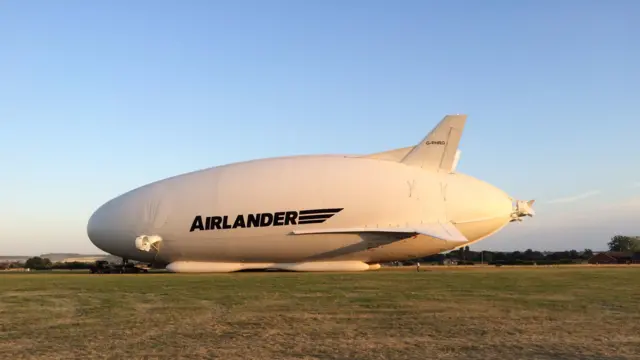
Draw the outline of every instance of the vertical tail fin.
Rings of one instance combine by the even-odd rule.
[[[458,160],[456,155],[458,147],[466,121],[468,115],[447,115],[435,126],[429,134],[406,155],[399,161],[407,165],[425,168],[429,168],[440,171],[452,172],[457,165]]]
[[[450,171],[453,172],[455,172],[458,163],[461,155],[461,150],[459,149],[457,149],[455,155],[453,163]]]

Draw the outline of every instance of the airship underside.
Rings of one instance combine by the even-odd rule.
[[[426,256],[468,245],[494,234],[509,223],[534,214],[531,201],[515,201],[501,190],[485,182],[455,171],[459,155],[458,146],[467,115],[447,115],[418,145],[369,155],[307,155],[254,160],[215,167],[176,176],[146,185],[119,196],[102,205],[90,218],[87,229],[90,240],[100,249],[123,258],[166,265],[168,270],[176,272],[228,272],[249,269],[277,269],[299,271],[359,271],[379,268],[380,263]]]

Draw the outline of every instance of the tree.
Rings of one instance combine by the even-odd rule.
[[[626,252],[633,251],[640,251],[640,238],[620,235],[614,235],[608,243],[609,250],[612,251]]]
[[[47,258],[35,257],[33,257],[28,259],[25,263],[25,268],[40,270],[48,268],[51,268],[52,264],[50,260]]]

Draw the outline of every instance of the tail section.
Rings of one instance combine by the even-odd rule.
[[[432,169],[441,171],[452,172],[457,165],[459,156],[456,155],[458,147],[466,121],[468,115],[447,115],[442,119],[422,141],[418,144],[400,161],[406,165]]]
[[[518,221],[522,221],[521,217],[527,216],[532,217],[537,213],[533,209],[533,204],[535,203],[535,199],[527,201],[521,200],[515,200],[515,207],[511,215],[512,219],[511,222]]]
[[[451,172],[455,172],[455,170],[459,161],[461,154],[461,150],[457,149],[452,166],[450,173]]]
[[[413,148],[413,145],[408,147],[400,148],[386,151],[367,155],[362,157],[374,159],[391,161],[398,162],[402,160]]]
[[[466,121],[468,115],[447,115],[441,120],[421,142],[414,146],[395,149],[363,156],[363,157],[381,160],[400,162],[407,165],[447,172],[454,172],[460,157],[459,144]]]

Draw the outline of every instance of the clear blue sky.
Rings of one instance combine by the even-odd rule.
[[[86,236],[86,220],[99,205],[130,188],[183,172],[251,158],[314,153],[368,153],[416,144],[446,113],[469,113],[469,120],[462,142],[459,170],[493,183],[518,198],[535,198],[540,216],[485,243],[494,248],[540,248],[603,247],[614,220],[619,231],[640,233],[640,184],[639,148],[640,120],[640,1],[555,1],[232,1],[30,1],[4,0],[0,8],[0,254],[35,254],[51,251],[97,252]],[[583,194],[585,199],[554,203],[556,199]],[[570,220],[575,211],[584,211],[589,220]],[[603,223],[584,235],[584,224],[593,225]],[[567,239],[568,232],[580,233],[583,239]],[[604,221],[601,209],[610,206]]]

